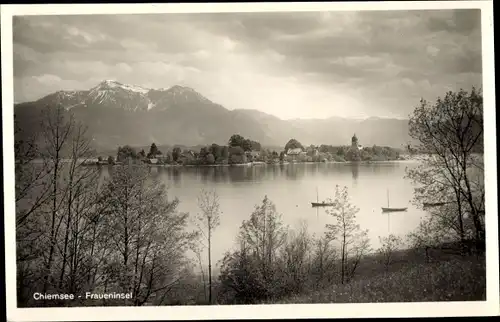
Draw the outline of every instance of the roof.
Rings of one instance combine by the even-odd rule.
[[[297,155],[301,153],[302,151],[302,149],[300,148],[296,148],[294,149],[289,149],[287,152],[288,155]]]

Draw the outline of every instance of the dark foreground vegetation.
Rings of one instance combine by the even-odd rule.
[[[396,302],[447,301],[469,301],[486,300],[486,283],[485,260],[484,255],[467,255],[459,253],[461,247],[457,244],[454,252],[450,249],[443,250],[439,246],[432,249],[432,259],[426,261],[423,255],[425,249],[413,249],[397,252],[393,263],[386,269],[385,265],[380,265],[381,258],[376,256],[368,257],[360,266],[357,278],[348,284],[334,284],[318,289],[312,289],[278,301],[277,303],[353,303]]]
[[[212,237],[220,222],[220,201],[216,191],[201,191],[198,200],[200,212],[197,216],[177,211],[178,200],[170,196],[165,186],[149,176],[145,164],[124,163],[111,168],[109,177],[101,178],[97,167],[86,167],[77,161],[88,156],[92,150],[84,128],[57,108],[47,108],[40,136],[45,143],[41,148],[34,139],[16,140],[16,216],[17,298],[19,307],[50,306],[79,306],[227,304],[471,300],[485,300],[485,269],[484,174],[483,163],[472,152],[482,148],[482,131],[470,131],[471,124],[482,125],[482,95],[474,89],[470,92],[449,93],[432,106],[423,100],[410,121],[410,134],[422,144],[413,149],[433,152],[422,159],[422,166],[406,174],[415,184],[415,202],[419,207],[425,202],[439,204],[429,210],[417,229],[406,236],[381,236],[378,248],[372,248],[366,228],[357,224],[358,207],[350,203],[348,188],[337,186],[334,195],[326,201],[331,221],[325,228],[325,235],[310,235],[306,225],[295,227],[284,226],[280,212],[265,195],[241,226],[237,236],[238,248],[228,252],[220,262],[214,263],[211,257]],[[131,294],[130,299],[85,299],[86,292]],[[75,294],[75,300],[36,300],[34,292],[45,294]],[[353,137],[352,151],[360,151]],[[30,162],[41,155],[43,163]]]

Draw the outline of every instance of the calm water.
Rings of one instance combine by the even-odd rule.
[[[325,224],[333,222],[333,218],[329,217],[324,208],[312,208],[310,203],[316,201],[318,192],[320,201],[334,196],[335,185],[347,186],[353,204],[360,209],[356,219],[362,229],[369,229],[369,234],[374,248],[378,247],[378,236],[386,236],[390,233],[404,235],[416,227],[424,213],[413,206],[410,202],[413,192],[413,187],[410,181],[403,178],[406,167],[413,167],[418,164],[414,162],[388,162],[384,163],[351,165],[347,164],[295,164],[275,166],[232,167],[176,168],[150,167],[150,174],[161,179],[169,188],[169,197],[177,197],[180,201],[179,210],[193,214],[198,213],[197,197],[201,189],[215,189],[219,195],[221,207],[221,223],[213,235],[213,254],[214,262],[222,258],[225,251],[233,248],[242,221],[248,219],[254,208],[267,195],[275,205],[284,222],[292,228],[298,228],[302,221],[306,221],[310,233],[321,234],[325,231]],[[387,195],[389,190],[390,207],[409,207],[407,212],[383,214],[380,209],[387,206]]]

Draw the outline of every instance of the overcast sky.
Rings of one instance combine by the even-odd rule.
[[[89,89],[106,78],[152,88],[164,88],[177,84],[191,87],[213,101],[231,109],[243,108],[257,109],[284,119],[297,118],[323,118],[331,116],[362,117],[374,116],[407,117],[421,97],[431,100],[451,89],[481,87],[481,32],[479,10],[442,10],[438,11],[409,11],[290,13],[112,15],[52,16],[14,17],[14,69],[16,102],[34,100],[58,90]]]

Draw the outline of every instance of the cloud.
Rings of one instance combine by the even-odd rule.
[[[62,79],[59,77],[55,75],[47,74],[43,74],[45,75],[37,76],[33,76],[33,79],[43,85],[49,86],[54,85],[58,85],[61,81]]]
[[[103,79],[116,79],[123,82],[152,87],[166,87],[178,84],[193,87],[202,94],[228,108],[253,108],[285,118],[362,115],[371,116],[395,115],[407,116],[420,96],[431,100],[451,88],[481,86],[482,73],[480,15],[478,10],[310,12],[176,14],[120,15],[42,16],[14,17],[14,72],[17,84],[27,84],[40,87],[29,91],[26,85],[15,87],[15,101],[33,100],[62,88],[89,88]]]

